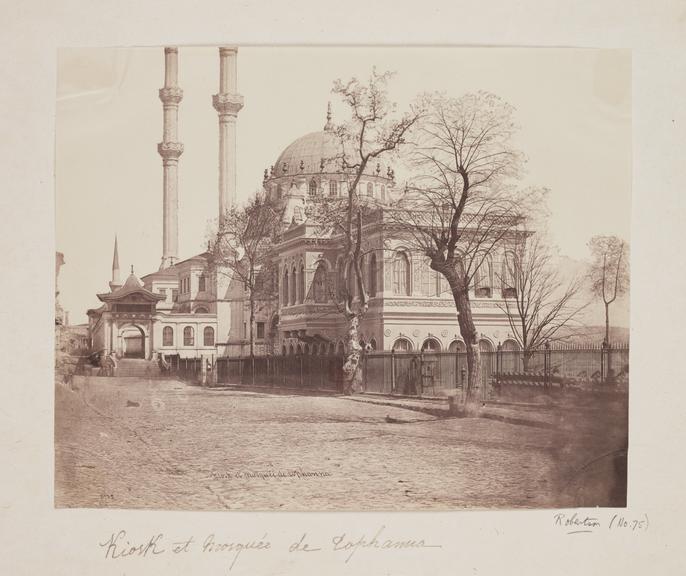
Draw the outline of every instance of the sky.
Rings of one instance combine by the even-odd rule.
[[[260,188],[263,172],[294,139],[325,126],[327,102],[332,101],[334,121],[344,119],[345,107],[330,93],[335,78],[366,78],[373,67],[396,72],[388,91],[401,112],[421,92],[441,91],[455,97],[478,90],[492,91],[514,106],[519,127],[516,143],[528,158],[524,184],[548,187],[549,235],[562,255],[575,260],[589,260],[587,241],[595,234],[615,234],[630,241],[631,157],[631,63],[629,51],[585,49],[342,47],[240,47],[238,54],[238,89],[246,101],[237,123],[237,182],[239,202]],[[164,48],[73,48],[60,50],[58,57],[56,136],[56,246],[66,257],[59,277],[60,301],[73,323],[86,322],[86,309],[100,305],[95,293],[108,291],[114,238],[117,234],[122,278],[133,268],[138,277],[158,269],[162,251],[162,162],[156,148],[162,137],[162,105],[157,94],[164,81]],[[179,109],[179,140],[186,146],[179,163],[179,256],[183,259],[204,250],[209,223],[217,216],[218,162],[218,119],[210,99],[219,89],[219,59],[217,47],[179,47],[179,84],[185,93]],[[628,302],[618,303],[617,323],[628,325]]]

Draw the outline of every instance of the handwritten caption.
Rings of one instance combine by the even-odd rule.
[[[273,550],[279,550],[292,554],[313,554],[330,552],[340,557],[343,562],[348,563],[356,554],[364,552],[382,553],[403,550],[440,549],[442,545],[429,542],[422,538],[387,536],[385,526],[380,526],[372,535],[340,533],[330,538],[312,538],[306,531],[289,543],[275,543],[266,533],[256,539],[225,540],[213,533],[199,539],[194,536],[179,539],[169,538],[162,532],[139,541],[129,536],[125,530],[114,531],[107,539],[98,543],[106,559],[113,560],[138,557],[153,557],[164,555],[198,554],[205,555],[226,555],[228,570],[232,570],[240,560],[249,555],[263,554]]]
[[[647,514],[637,515],[633,515],[626,513],[616,513],[606,517],[587,515],[578,512],[568,513],[557,512],[553,516],[553,527],[563,530],[569,535],[576,534],[581,534],[598,533],[603,531],[608,532],[617,532],[621,531],[638,533],[648,531],[650,524]]]

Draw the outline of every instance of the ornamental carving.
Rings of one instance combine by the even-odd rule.
[[[222,93],[213,95],[213,106],[220,115],[226,115],[235,117],[244,105],[244,99],[242,95],[230,93]]]
[[[162,142],[158,144],[158,153],[165,159],[178,159],[183,152],[184,151],[184,147],[183,143],[177,142]]]
[[[183,97],[183,90],[178,87],[167,87],[159,89],[159,97],[162,102],[166,105],[173,104],[177,106]]]
[[[382,302],[384,306],[395,307],[428,307],[451,308],[455,307],[453,300],[447,300],[432,299],[428,300],[410,299],[394,300],[390,299],[386,299]],[[472,308],[497,308],[498,306],[496,302],[476,301],[470,302]]]
[[[387,329],[384,330],[384,334],[387,338],[388,337],[391,335],[391,330],[387,328]]]

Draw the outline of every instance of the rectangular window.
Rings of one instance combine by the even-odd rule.
[[[172,289],[172,300],[173,302],[177,302],[178,300],[178,293],[179,293],[178,289]]]
[[[263,322],[257,322],[257,338],[259,339],[263,339],[265,334],[265,323]]]
[[[243,324],[243,338],[246,339],[247,337],[247,324],[245,321]]]
[[[206,289],[206,282],[204,274],[199,277],[199,284],[198,289],[200,292],[204,292]]]

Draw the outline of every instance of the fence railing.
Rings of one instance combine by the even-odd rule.
[[[510,387],[538,387],[545,389],[570,387],[591,388],[628,385],[629,363],[629,345],[597,346],[557,346],[546,347],[525,353],[521,351],[503,350],[500,346],[494,351],[481,351],[481,379],[476,393],[485,399]],[[467,380],[467,352],[375,352],[363,354],[361,361],[363,385],[365,392],[395,395],[418,396],[442,396],[453,393],[462,393]],[[220,357],[206,367],[205,381],[209,384],[253,385],[314,390],[343,391],[342,368],[346,358],[342,355],[276,355],[247,357]],[[199,382],[203,379],[203,359],[168,357],[171,371],[184,380]]]

